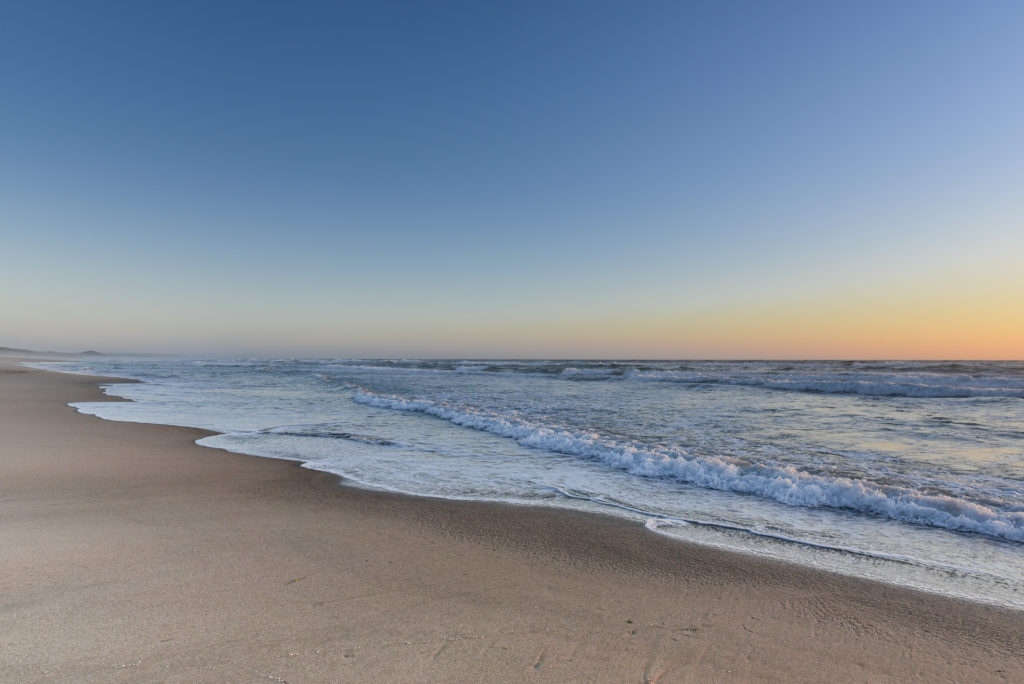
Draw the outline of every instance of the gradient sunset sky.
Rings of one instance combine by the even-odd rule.
[[[695,2],[175,2],[5,2],[0,9],[0,345],[67,350],[351,356],[687,358],[1024,358],[1024,1]]]

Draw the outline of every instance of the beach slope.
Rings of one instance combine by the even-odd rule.
[[[1024,614],[675,542],[613,518],[544,509],[420,499],[339,486],[336,477],[299,468],[295,463],[238,455],[193,445],[202,430],[105,421],[77,413],[66,402],[103,400],[95,378],[28,370],[3,359],[0,372],[0,681],[694,681],[929,681],[1018,682],[1024,679]]]

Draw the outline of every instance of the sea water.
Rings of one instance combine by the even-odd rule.
[[[1024,608],[1024,362],[653,362],[649,361],[225,360],[104,358],[80,362],[36,364],[47,368],[137,379],[144,383],[106,385],[106,393],[135,401],[74,404],[80,411],[109,419],[200,427],[221,433],[198,441],[202,445],[262,456],[300,461],[310,468],[335,473],[351,484],[423,496],[562,507],[622,516],[671,537],[995,604]]]

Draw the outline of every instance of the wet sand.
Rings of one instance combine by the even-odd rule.
[[[223,452],[193,445],[205,432],[192,429],[105,421],[74,412],[67,402],[109,400],[96,389],[101,379],[22,369],[9,359],[0,364],[0,681],[289,681],[786,681],[1024,681],[1024,614],[678,542],[614,518],[555,510],[414,498],[343,486],[335,476],[302,469],[297,464]]]

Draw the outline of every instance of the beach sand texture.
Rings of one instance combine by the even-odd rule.
[[[199,430],[105,421],[76,413],[67,402],[101,400],[100,379],[21,369],[14,361],[1,361],[0,383],[0,681],[239,681],[538,681],[706,682],[721,681],[1024,681],[1024,614],[680,543],[613,518],[556,510],[420,499],[340,486],[335,476],[299,468],[295,463],[245,456],[194,446]]]

